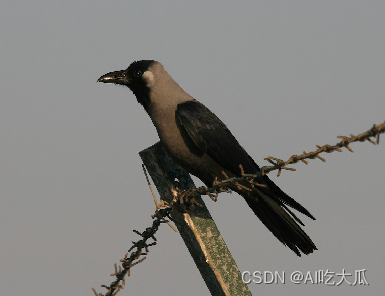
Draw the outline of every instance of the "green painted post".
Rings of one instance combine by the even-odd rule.
[[[236,264],[212,218],[202,199],[200,198],[196,201],[204,207],[195,207],[190,214],[182,213],[175,209],[171,214],[174,222],[208,288],[212,296],[229,296],[233,295],[242,296],[251,294],[247,286],[242,280],[240,272]],[[171,202],[174,197],[173,192],[175,192],[175,178],[179,181],[178,187],[182,190],[196,188],[189,174],[174,162],[167,154],[162,144],[159,142],[154,145],[140,152],[139,154],[149,173],[159,193],[162,200]]]

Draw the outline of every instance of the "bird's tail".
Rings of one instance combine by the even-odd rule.
[[[300,250],[305,254],[309,254],[318,249],[317,248],[310,238],[302,229],[299,224],[304,225],[287,207],[284,202],[277,197],[269,190],[260,190],[254,188],[251,192],[247,191],[238,191],[245,199],[248,205],[269,230],[285,245],[295,252],[299,256],[301,256]]]

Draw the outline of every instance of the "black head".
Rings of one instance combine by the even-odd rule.
[[[127,69],[118,71],[114,71],[106,74],[102,76],[97,80],[98,82],[109,83],[117,84],[126,86],[130,88],[137,98],[138,102],[142,104],[146,109],[149,103],[149,96],[150,90],[147,84],[147,81],[143,78],[143,74],[156,62],[153,60],[142,60],[133,62]]]

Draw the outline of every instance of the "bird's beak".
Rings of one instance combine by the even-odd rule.
[[[108,73],[100,77],[97,81],[97,82],[110,83],[126,85],[128,85],[130,84],[130,80],[126,75],[126,71],[124,70],[119,70],[121,71],[116,71]]]

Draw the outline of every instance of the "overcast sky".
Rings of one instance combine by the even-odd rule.
[[[127,88],[95,83],[102,74],[127,67],[135,59],[157,59],[186,91],[214,111],[227,125],[239,141],[259,165],[267,165],[263,158],[269,155],[284,159],[296,154],[316,149],[315,145],[336,144],[336,136],[361,133],[385,120],[385,1],[379,1],[94,1],[3,1],[0,6],[0,140],[0,286],[2,295],[92,295],[91,286],[104,293],[100,285],[110,283],[114,263],[118,263],[137,236],[132,229],[142,230],[151,225],[154,205],[144,177],[138,152],[158,141],[156,131],[147,115]],[[383,277],[385,257],[384,208],[385,136],[378,147],[368,143],[351,144],[355,152],[325,154],[326,163],[316,160],[295,165],[297,172],[285,172],[278,178],[271,176],[282,189],[306,207],[317,218],[315,222],[303,216],[305,230],[320,249],[313,254],[299,258],[268,231],[238,195],[221,195],[217,203],[205,200],[221,232],[241,271],[278,271],[287,275],[285,284],[249,284],[253,295],[381,295],[385,288]],[[133,269],[120,295],[210,295],[180,236],[167,227],[162,227],[157,235],[158,246],[151,248],[147,259]],[[313,272],[327,270],[336,273],[365,269],[369,286],[351,286],[345,282],[338,287],[321,284],[292,284],[288,276],[294,271]]]

